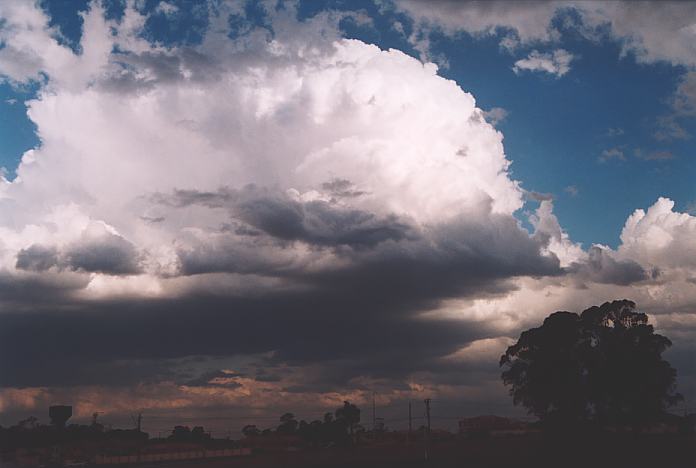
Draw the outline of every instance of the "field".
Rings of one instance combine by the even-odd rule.
[[[431,448],[429,460],[425,461],[424,446],[387,445],[368,447],[323,449],[276,453],[259,453],[245,458],[181,462],[147,465],[154,468],[192,468],[196,467],[217,468],[339,468],[432,467],[438,468],[461,467],[504,467],[508,468],[535,467],[553,467],[672,468],[696,466],[696,440],[692,437],[664,436],[605,435],[580,439],[545,438],[537,436],[434,442]]]

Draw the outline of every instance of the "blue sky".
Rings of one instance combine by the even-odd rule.
[[[543,49],[534,44],[511,52],[502,49],[499,43],[506,31],[484,36],[461,33],[451,36],[435,30],[430,35],[431,56],[444,56],[449,64],[438,72],[473,94],[482,109],[503,108],[509,113],[497,127],[504,133],[506,154],[513,162],[511,173],[527,190],[553,194],[555,201],[555,213],[571,238],[587,247],[595,242],[616,247],[624,220],[635,208],[650,206],[660,195],[674,199],[678,210],[686,210],[696,198],[693,142],[690,138],[659,142],[654,136],[658,118],[670,113],[669,101],[686,69],[665,62],[637,63],[633,53],[621,55],[620,40],[609,38],[593,42],[569,29],[561,29],[562,37],[553,47],[562,47],[575,55],[570,71],[561,77],[537,72],[514,73],[511,66],[531,49]],[[397,48],[415,56],[419,54],[405,36],[392,27],[397,20],[408,30],[414,28],[414,21],[405,14],[389,8],[380,8],[371,2],[311,1],[300,3],[299,17],[308,17],[328,9],[361,11],[371,17],[373,24],[358,24],[350,19],[341,22],[345,35],[378,45],[382,48]],[[12,176],[23,152],[39,144],[33,125],[26,116],[23,102],[37,91],[37,86],[13,87],[4,82],[0,87],[0,163]],[[181,8],[173,17],[154,13],[148,21],[143,36],[168,45],[197,43],[206,26],[206,10],[194,2],[173,2]],[[79,42],[82,21],[78,13],[87,8],[88,1],[48,1],[42,5],[63,34],[63,40],[75,47]],[[108,16],[117,18],[123,13],[124,2],[106,2]],[[666,160],[646,160],[636,157],[637,151],[644,155],[657,152],[670,153],[674,157]],[[262,9],[252,2],[246,6],[247,14],[261,23],[264,19]],[[623,152],[624,159],[600,160],[602,153],[613,149]],[[158,8],[159,0],[144,1],[143,10],[153,12]],[[685,119],[681,124],[689,134],[696,129],[694,119]],[[518,216],[524,223],[527,214],[520,212]]]

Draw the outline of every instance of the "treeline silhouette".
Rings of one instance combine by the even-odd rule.
[[[136,444],[146,442],[149,434],[133,429],[113,429],[105,430],[104,425],[94,422],[90,425],[71,424],[66,426],[58,424],[42,424],[33,416],[20,421],[16,424],[7,428],[0,426],[0,452],[7,452],[19,448],[25,448],[29,449],[68,444],[75,441],[80,441],[90,444],[98,445],[127,444]]]
[[[242,428],[242,433],[247,439],[292,436],[302,439],[309,447],[318,447],[336,445],[350,445],[356,443],[365,432],[365,428],[360,423],[360,408],[346,400],[343,405],[332,412],[325,413],[322,420],[317,419],[310,422],[303,420],[297,421],[293,413],[285,413],[280,418],[280,424],[274,429],[268,428],[261,430],[255,425],[247,425]]]
[[[203,426],[194,426],[191,430],[188,426],[176,425],[173,429],[171,435],[169,435],[168,440],[183,442],[203,442],[211,439],[210,433],[206,432]]]

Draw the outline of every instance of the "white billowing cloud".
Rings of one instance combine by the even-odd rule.
[[[547,247],[555,252],[563,264],[572,274],[554,278],[519,278],[514,280],[517,288],[499,297],[457,299],[444,303],[438,313],[447,316],[487,324],[505,336],[518,337],[519,330],[537,326],[551,311],[564,310],[579,312],[588,307],[619,298],[628,298],[636,302],[642,310],[649,314],[658,331],[673,339],[677,350],[684,352],[696,335],[694,324],[694,309],[696,302],[696,217],[675,211],[673,201],[661,197],[648,210],[638,209],[627,219],[620,238],[621,242],[616,250],[602,245],[593,245],[586,253],[570,240],[560,227],[549,206],[550,201],[544,201],[531,220],[536,229],[536,235],[548,235],[551,239]],[[696,370],[692,363],[679,363],[680,382],[688,382]]]
[[[465,363],[470,362],[477,363],[489,361],[496,362],[509,346],[513,344],[513,340],[507,337],[498,337],[496,338],[486,338],[474,341],[465,347],[443,358],[444,360],[448,360],[460,363]]]
[[[79,55],[74,54],[69,48],[60,45],[55,38],[59,33],[56,29],[49,27],[43,12],[32,3],[19,0],[9,0],[0,4],[0,16],[4,21],[0,26],[0,41],[5,45],[0,51],[0,74],[15,82],[25,82],[29,80],[42,81],[42,72],[52,77],[55,83],[64,89],[80,90],[102,72],[102,67],[106,65],[113,45],[109,37],[109,29],[103,17],[101,8],[95,3],[92,7],[92,13],[82,14],[84,19],[82,49]]]
[[[341,214],[340,222],[361,226],[358,236],[370,230],[391,239],[403,223],[424,227],[446,222],[463,214],[482,220],[491,215],[509,216],[523,205],[523,192],[509,175],[500,133],[486,121],[474,98],[454,82],[439,77],[435,65],[423,64],[400,52],[340,38],[335,28],[337,18],[325,13],[300,24],[289,10],[273,12],[274,38],[256,28],[237,40],[229,40],[224,29],[211,28],[202,45],[193,50],[164,49],[138,38],[145,17],[129,6],[120,22],[107,21],[96,3],[85,13],[80,55],[57,43],[42,11],[23,2],[9,2],[0,7],[0,15],[8,20],[1,31],[7,46],[0,51],[0,73],[18,83],[46,76],[48,82],[35,100],[28,102],[28,115],[36,125],[42,145],[24,154],[15,179],[0,186],[0,210],[3,214],[0,266],[18,274],[70,271],[92,275],[92,291],[118,289],[103,275],[171,277],[183,273],[182,261],[195,272],[201,257],[219,262],[227,254],[239,274],[260,274],[264,268],[281,269],[321,268],[340,261],[327,249],[279,246],[258,236],[243,219],[230,219],[230,207],[195,202],[174,206],[157,200],[178,190],[190,190],[193,196],[216,193],[222,187],[235,191],[251,185],[271,190],[273,203],[315,210],[322,203]],[[345,228],[326,218],[321,228],[304,226],[315,234],[284,238],[317,239]],[[94,238],[94,225],[104,232],[98,243]],[[392,228],[373,225],[392,218]],[[148,291],[160,290],[143,280]],[[80,242],[91,248],[78,250]]]
[[[656,267],[662,269],[676,268],[693,272],[696,267],[696,217],[686,213],[680,213],[673,210],[675,202],[666,198],[661,198],[646,211],[638,208],[627,220],[621,234],[621,244],[617,252],[623,257],[632,259],[647,267]]]
[[[573,242],[568,234],[561,226],[553,211],[553,200],[542,200],[539,207],[529,219],[535,229],[534,236],[542,241],[547,251],[559,259],[561,266],[565,268],[571,283],[576,282],[572,287],[579,286],[585,288],[587,283],[626,285],[640,282],[648,279],[648,275],[643,267],[633,259],[625,256],[604,245],[593,244],[586,252],[579,243]]]
[[[574,59],[574,55],[563,49],[557,49],[550,53],[541,53],[534,49],[526,58],[516,61],[512,69],[517,75],[524,71],[538,72],[542,72],[561,77],[570,71],[570,62]]]
[[[548,251],[557,256],[563,268],[573,263],[581,261],[587,256],[580,245],[572,242],[568,234],[562,228],[557,218],[553,213],[553,204],[552,200],[543,200],[534,214],[530,217],[530,221],[535,229],[535,236],[543,238],[547,247]]]

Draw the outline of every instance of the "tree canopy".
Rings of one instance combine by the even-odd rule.
[[[632,424],[637,425],[658,421],[668,407],[682,399],[676,391],[676,371],[661,355],[672,344],[669,339],[654,332],[646,314],[637,311],[635,303],[628,300],[620,300],[589,308],[580,314],[562,311],[553,313],[544,320],[542,326],[525,331],[500,359],[503,382],[509,387],[514,404],[523,406],[543,421],[553,423],[593,422],[604,425]]]
[[[360,408],[348,401],[344,401],[343,405],[332,412],[325,413],[322,420],[316,420],[309,422],[302,420],[298,422],[293,413],[284,413],[280,418],[280,423],[274,431],[267,429],[262,431],[255,425],[247,425],[243,427],[242,432],[246,438],[253,438],[259,436],[269,436],[273,434],[285,436],[293,435],[302,438],[311,446],[327,446],[332,444],[347,445],[355,443],[356,437],[365,430],[359,425],[360,419]]]
[[[351,438],[354,433],[354,428],[360,421],[360,409],[355,405],[347,401],[344,401],[344,406],[339,408],[335,412],[336,420],[341,421],[348,427]]]

